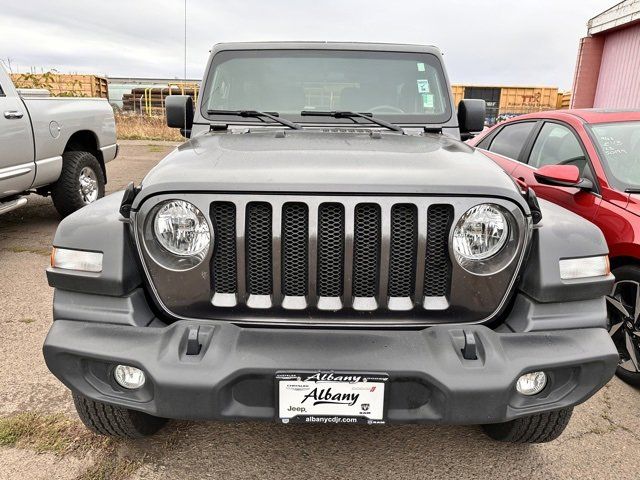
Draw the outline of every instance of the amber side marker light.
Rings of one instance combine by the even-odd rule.
[[[51,267],[61,269],[97,273],[102,272],[103,262],[103,253],[99,252],[92,252],[77,250],[53,247],[50,259]]]

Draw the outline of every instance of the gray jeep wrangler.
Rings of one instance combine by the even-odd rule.
[[[56,233],[48,281],[55,288],[54,321],[43,347],[48,368],[71,390],[81,420],[96,433],[134,438],[156,432],[169,419],[269,420],[284,423],[425,423],[480,424],[493,439],[515,442],[543,442],[555,439],[565,429],[575,405],[587,400],[614,375],[618,353],[608,335],[605,296],[612,287],[604,238],[596,226],[557,206],[537,200],[527,186],[516,184],[494,162],[460,141],[483,127],[484,102],[463,99],[456,112],[439,50],[433,47],[377,44],[305,43],[220,44],[213,49],[195,110],[190,97],[177,96],[167,99],[167,121],[190,139],[152,169],[141,184],[102,199],[63,220]]]

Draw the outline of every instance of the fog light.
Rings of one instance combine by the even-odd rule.
[[[545,388],[547,381],[546,373],[539,371],[525,374],[519,377],[516,384],[516,390],[523,395],[534,395],[539,393]]]
[[[135,367],[124,365],[117,365],[114,371],[114,378],[118,384],[127,389],[137,389],[143,386],[145,382],[145,375],[143,371]]]

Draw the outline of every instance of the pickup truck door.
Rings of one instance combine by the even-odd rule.
[[[29,116],[25,106],[4,70],[0,66],[0,198],[21,193],[32,186],[35,175],[35,158],[34,143]]]

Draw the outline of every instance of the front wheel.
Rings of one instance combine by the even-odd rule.
[[[487,435],[493,439],[501,442],[518,443],[543,443],[552,441],[559,437],[565,429],[569,422],[572,414],[573,408],[569,407],[564,409],[527,416],[503,423],[482,425],[483,429]]]
[[[63,166],[59,179],[52,187],[51,193],[54,205],[62,217],[66,217],[77,210],[103,197],[105,192],[105,177],[99,162],[94,155],[88,152],[76,151],[71,151],[63,153]]]
[[[73,401],[78,414],[85,426],[95,433],[118,438],[133,439],[141,438],[152,435],[165,425],[166,419],[152,416],[145,413],[92,400],[77,393],[73,393]]]
[[[632,265],[626,265],[612,271],[616,279],[611,295],[607,298],[610,322],[609,332],[613,341],[617,348],[620,357],[616,375],[625,382],[640,388],[640,268]]]

